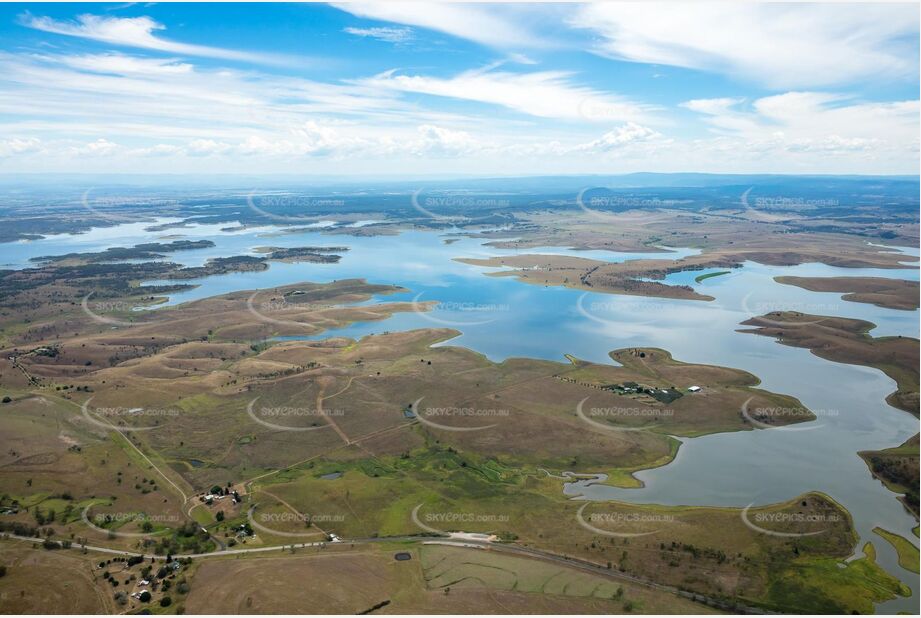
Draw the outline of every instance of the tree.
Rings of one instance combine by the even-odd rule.
[[[164,596],[160,601],[160,606],[163,607],[167,607],[171,605],[172,601],[170,597],[168,596]]]
[[[215,514],[216,521],[220,522],[224,520],[224,513],[221,509]]]
[[[147,591],[145,590],[140,594],[139,599],[142,602],[146,603],[150,601],[151,599],[151,594]]]

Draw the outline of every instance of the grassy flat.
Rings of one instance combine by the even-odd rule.
[[[717,272],[707,273],[695,277],[695,282],[700,283],[708,279],[728,274],[732,271],[719,271]]]
[[[902,536],[878,527],[874,527],[873,532],[880,536],[892,545],[897,551],[900,566],[914,573],[919,573],[919,549],[913,544]]]

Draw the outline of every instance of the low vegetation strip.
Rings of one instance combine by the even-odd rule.
[[[732,273],[730,271],[723,270],[725,271],[721,271],[703,274],[695,277],[695,282],[700,283],[708,279],[724,275]]]
[[[895,549],[897,553],[900,566],[914,573],[919,573],[919,549],[910,541],[902,536],[879,527],[875,527],[873,531],[892,545]]]

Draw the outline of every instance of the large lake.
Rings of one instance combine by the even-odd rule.
[[[224,232],[216,225],[193,225],[156,234],[143,231],[151,223],[130,223],[77,235],[58,235],[37,241],[0,244],[0,267],[23,268],[30,257],[132,245],[172,233],[187,239],[210,238],[216,247],[170,254],[168,260],[199,266],[212,257],[249,254],[258,246],[349,246],[339,264],[273,263],[267,271],[216,276],[194,281],[199,287],[171,296],[169,305],[243,289],[268,288],[305,281],[323,282],[354,277],[406,287],[410,292],[380,297],[386,300],[440,301],[431,313],[402,313],[380,322],[359,323],[323,334],[359,337],[370,333],[449,325],[463,333],[445,345],[467,346],[496,360],[522,356],[562,361],[565,354],[609,364],[608,351],[626,347],[662,347],[682,361],[715,364],[747,370],[761,378],[764,389],[793,395],[821,416],[792,430],[773,429],[719,434],[683,440],[676,460],[667,466],[639,473],[646,487],[630,490],[575,482],[565,488],[569,494],[595,500],[612,499],[644,503],[738,506],[784,501],[810,489],[827,493],[850,510],[862,541],[873,541],[881,564],[912,588],[915,596],[879,605],[880,612],[917,611],[918,577],[900,568],[893,548],[870,531],[878,525],[919,543],[911,530],[916,524],[890,491],[872,477],[856,451],[896,446],[919,431],[917,419],[886,404],[885,397],[895,389],[895,382],[876,369],[829,362],[801,349],[780,345],[774,339],[735,332],[742,320],[771,311],[784,309],[869,320],[877,325],[872,334],[918,337],[918,311],[899,311],[840,300],[840,294],[812,292],[774,282],[773,276],[877,276],[918,280],[917,250],[879,248],[905,253],[905,269],[847,269],[814,264],[775,268],[750,262],[730,274],[695,283],[698,272],[676,273],[667,282],[687,284],[716,298],[711,302],[671,300],[601,294],[524,284],[511,277],[485,277],[490,269],[461,264],[454,257],[483,257],[533,253],[569,254],[612,261],[654,257],[676,259],[697,251],[679,249],[643,254],[572,250],[559,247],[513,251],[483,246],[483,240],[432,232],[405,232],[396,236],[323,235],[320,230],[275,236],[273,227]]]

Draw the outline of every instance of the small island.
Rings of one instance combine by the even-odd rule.
[[[286,248],[280,247],[265,246],[256,248],[255,252],[265,254],[268,260],[285,262],[336,263],[340,261],[341,255],[337,254],[348,251],[349,247],[325,247],[307,246]]]
[[[813,292],[835,292],[843,294],[842,299],[846,301],[870,303],[883,308],[911,311],[919,309],[919,282],[878,277],[812,277],[778,276],[773,279],[778,283],[796,286]]]

